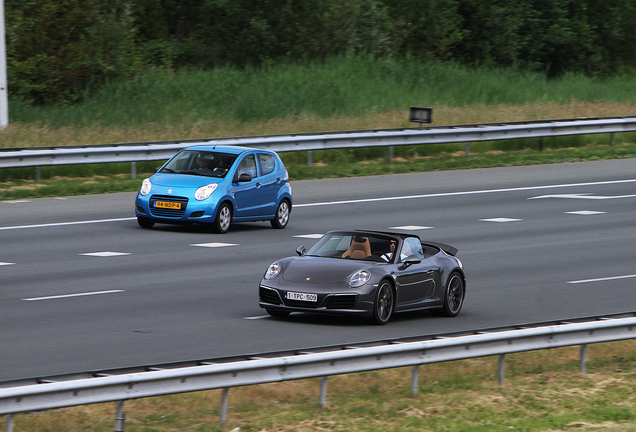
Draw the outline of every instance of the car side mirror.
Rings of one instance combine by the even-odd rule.
[[[249,182],[252,180],[252,176],[248,173],[243,173],[239,175],[238,180],[239,183],[244,182]]]
[[[296,249],[296,253],[300,256],[304,256],[306,253],[306,248],[303,244]]]
[[[421,260],[417,255],[413,254],[408,256],[407,257],[403,262],[403,268],[406,268],[412,265],[421,263]]]

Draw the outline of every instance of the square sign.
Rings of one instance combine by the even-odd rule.
[[[421,123],[432,123],[432,108],[412,107],[410,109],[410,122]]]

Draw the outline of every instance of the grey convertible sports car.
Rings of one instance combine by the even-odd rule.
[[[456,316],[462,308],[466,289],[466,281],[462,262],[456,257],[457,249],[442,243],[423,241],[416,235],[399,233],[357,230],[353,231],[333,231],[326,233],[308,252],[303,245],[296,250],[299,256],[285,258],[271,264],[260,282],[259,291],[259,305],[274,317],[286,317],[292,312],[307,312],[337,314],[351,314],[370,317],[373,323],[386,324],[394,313],[428,308],[434,313],[445,316]]]

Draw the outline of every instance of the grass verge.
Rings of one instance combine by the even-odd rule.
[[[324,410],[318,405],[319,379],[312,379],[234,388],[229,391],[228,419],[226,423],[219,422],[220,390],[126,401],[126,432],[227,432],[338,431],[359,432],[392,431],[551,431],[636,431],[636,340],[588,346],[587,374],[578,373],[578,347],[573,347],[506,355],[506,378],[503,386],[497,383],[497,356],[420,366],[418,394],[412,397],[410,389],[411,368],[403,368],[329,377],[327,406]],[[115,404],[97,404],[86,406],[19,415],[15,418],[15,431],[66,432],[85,432],[113,430]]]

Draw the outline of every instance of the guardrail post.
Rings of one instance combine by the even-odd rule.
[[[229,396],[229,388],[223,388],[222,391],[221,399],[220,414],[220,422],[225,423],[227,419],[228,402]]]
[[[41,167],[36,167],[35,170],[35,181],[36,183],[40,183],[41,177]]]
[[[505,373],[505,354],[501,354],[499,355],[498,364],[498,381],[500,385],[504,385]]]
[[[543,150],[543,137],[539,137],[539,151],[542,152]]]
[[[614,133],[612,133],[614,132],[610,133],[610,144],[608,145],[613,146],[614,146]]]
[[[394,146],[389,146],[389,163],[392,164],[394,159]]]
[[[308,151],[307,160],[307,165],[308,167],[312,167],[313,163],[313,151]]]
[[[418,392],[419,376],[419,365],[415,365],[412,367],[411,388],[412,396],[416,396]]]
[[[137,164],[136,162],[132,162],[131,165],[131,178],[134,179],[136,178],[137,174]]]
[[[320,388],[320,404],[321,408],[326,408],[327,387],[327,382],[328,376],[323,376],[325,377],[321,377]]]
[[[116,414],[115,421],[114,432],[124,432],[125,422],[125,412],[123,411],[123,407],[124,401],[118,401],[116,407]]]
[[[586,362],[587,346],[588,345],[584,344],[580,346],[580,355],[579,366],[579,370],[581,374],[585,374],[586,372]]]
[[[9,414],[5,416],[5,432],[13,432],[13,414]]]
[[[466,157],[470,157],[471,147],[471,142],[466,142],[465,145],[465,149]]]

